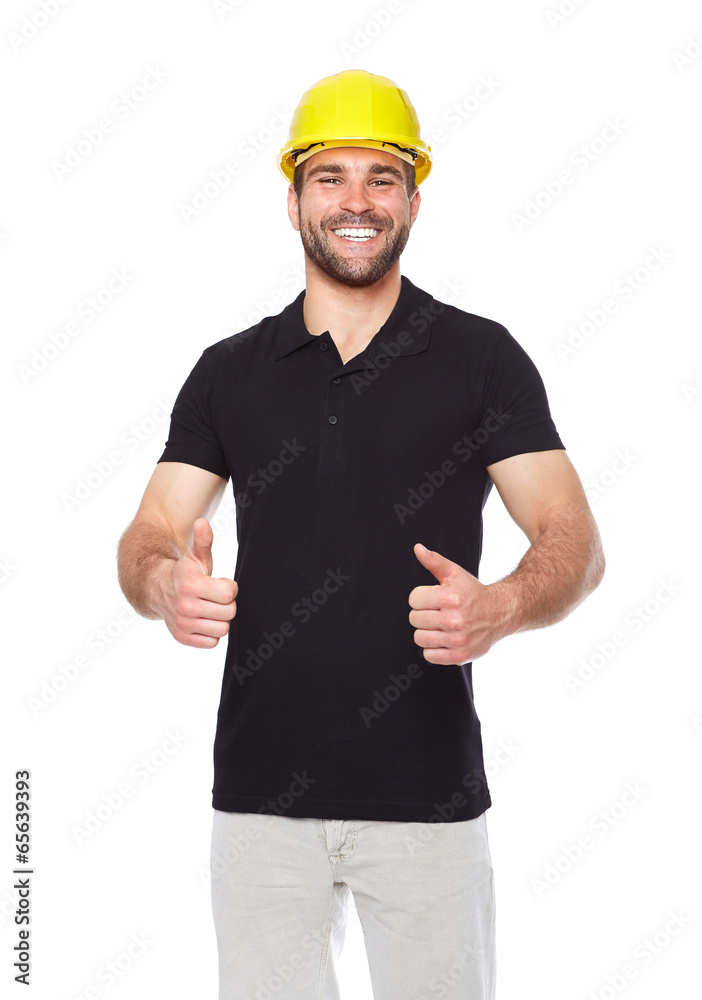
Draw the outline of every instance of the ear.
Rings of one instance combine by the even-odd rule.
[[[418,187],[416,187],[409,203],[410,209],[410,229],[415,222],[421,202],[421,195]]]
[[[288,215],[291,223],[294,229],[299,232],[300,228],[298,217],[299,211],[298,200],[293,183],[290,183],[288,188],[287,203]]]

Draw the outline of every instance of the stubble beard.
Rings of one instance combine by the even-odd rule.
[[[298,218],[302,243],[306,254],[320,270],[339,283],[351,287],[364,287],[374,284],[383,278],[399,259],[408,241],[410,229],[409,223],[404,222],[399,229],[388,228],[386,224],[374,224],[373,222],[353,223],[349,225],[381,229],[381,241],[379,250],[371,257],[348,257],[336,252],[331,244],[333,234],[329,235],[326,227],[314,226],[303,219],[298,204]],[[328,228],[343,228],[339,224]]]

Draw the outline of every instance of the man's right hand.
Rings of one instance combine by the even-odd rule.
[[[229,623],[236,613],[237,581],[227,578],[211,578],[213,530],[206,518],[198,518],[194,523],[192,544],[179,560],[168,560],[164,562],[159,582],[160,599],[158,609],[175,640],[185,645],[201,648],[213,648],[229,630]]]

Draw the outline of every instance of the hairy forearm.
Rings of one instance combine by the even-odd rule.
[[[182,554],[169,531],[155,524],[144,522],[131,523],[121,537],[118,548],[118,581],[125,596],[134,609],[145,618],[155,620],[164,617],[157,609],[161,593],[160,582],[166,563],[180,559]]]
[[[605,561],[598,529],[591,512],[565,511],[552,519],[546,528],[534,541],[514,571],[503,579],[488,586],[505,635],[544,627],[562,620],[588,596],[600,583],[605,569]]]

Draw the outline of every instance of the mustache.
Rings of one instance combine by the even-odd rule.
[[[326,224],[326,228],[332,229],[343,228],[373,228],[381,231],[388,227],[378,222],[374,221],[350,221],[346,221],[338,222],[334,222],[330,224]]]

